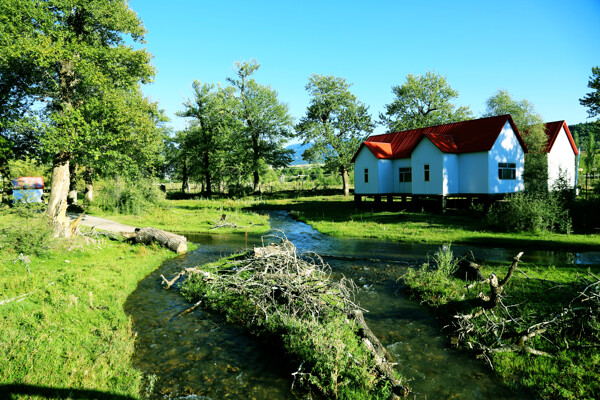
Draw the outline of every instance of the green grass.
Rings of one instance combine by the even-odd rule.
[[[465,289],[465,282],[454,278],[432,265],[425,265],[418,269],[411,270],[402,278],[405,284],[416,298],[433,308],[446,326],[453,342],[467,349],[479,349],[481,344],[490,348],[516,344],[529,327],[554,318],[566,309],[574,309],[559,323],[547,325],[547,331],[525,343],[532,348],[545,352],[548,356],[535,355],[524,352],[487,353],[494,368],[509,386],[519,389],[526,389],[541,399],[596,399],[600,393],[600,318],[597,307],[587,311],[583,310],[591,302],[583,302],[577,298],[584,285],[581,281],[585,278],[595,280],[588,272],[600,276],[600,266],[582,267],[540,267],[523,263],[518,266],[522,271],[517,271],[504,289],[503,305],[472,320],[473,324],[469,332],[460,334],[456,329],[454,315],[458,313],[468,314],[479,308],[479,292],[489,293],[489,285],[480,285],[470,290]],[[508,269],[508,265],[485,266],[481,271],[485,277],[495,272],[501,280]],[[496,326],[496,330],[490,328]]]
[[[204,199],[197,200],[165,200],[160,206],[149,210],[141,215],[109,214],[93,208],[90,212],[94,215],[113,220],[121,223],[138,227],[152,227],[182,234],[189,233],[227,233],[236,232],[263,233],[269,229],[268,216],[247,210],[256,202],[251,199],[245,200],[223,199],[216,200]],[[220,224],[222,214],[226,214],[226,222],[234,224],[239,228],[226,227],[215,229],[211,229]]]
[[[91,398],[121,396],[128,398],[139,398],[143,375],[132,366],[131,358],[134,348],[135,334],[132,330],[132,320],[123,310],[125,301],[141,279],[174,254],[170,251],[152,246],[133,246],[126,243],[99,239],[91,240],[80,237],[69,240],[60,240],[47,236],[41,243],[35,238],[21,249],[31,262],[17,261],[19,253],[6,244],[15,234],[28,235],[17,228],[24,225],[34,237],[48,228],[42,215],[25,215],[3,211],[0,217],[0,242],[5,245],[0,249],[0,304],[0,333],[0,385],[18,384],[23,398],[35,398],[39,395],[66,398],[71,390],[81,390],[79,398]],[[5,301],[22,295],[18,301]],[[0,386],[0,391],[10,389]]]
[[[600,244],[600,235],[565,234],[547,233],[539,235],[528,233],[505,233],[492,231],[486,226],[484,212],[472,210],[457,211],[453,209],[444,215],[427,212],[395,211],[375,211],[367,209],[356,209],[352,198],[341,196],[319,196],[277,200],[264,200],[255,204],[253,209],[288,209],[294,217],[312,226],[322,233],[334,236],[373,238],[410,243],[442,244],[446,243],[482,245],[524,249],[587,250],[597,249]],[[367,207],[373,203],[366,203]]]

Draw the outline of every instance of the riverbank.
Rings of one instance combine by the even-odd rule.
[[[90,210],[93,215],[112,220],[120,223],[137,227],[152,227],[180,234],[209,233],[239,233],[258,234],[266,232],[269,228],[268,216],[251,209],[257,200],[250,199],[209,199],[187,200],[166,200],[159,206],[145,211],[147,212],[140,215],[109,214],[96,209]]]
[[[423,265],[421,269],[409,270],[402,280],[413,296],[434,311],[443,324],[453,344],[475,355],[496,371],[509,386],[517,390],[527,390],[537,398],[552,399],[596,398],[600,392],[600,355],[597,350],[600,345],[600,298],[598,290],[600,265],[583,270],[579,267],[538,267],[521,263],[504,283],[510,266],[482,266],[481,271],[484,278],[496,274],[502,294],[498,304],[494,305],[493,291],[490,283],[473,284],[469,289],[463,280],[455,278],[456,265],[450,250],[440,250],[433,256],[432,263]]]
[[[268,209],[288,210],[292,216],[327,235],[362,238],[371,238],[408,243],[442,244],[446,243],[523,249],[577,251],[596,250],[600,247],[600,235],[543,233],[538,235],[530,233],[505,233],[489,230],[485,223],[485,215],[483,211],[471,210],[450,210],[445,215],[429,212],[395,211],[374,211],[367,209],[357,209],[351,197],[340,196],[329,196],[301,197],[290,199],[271,199],[258,201],[251,208],[255,210]]]
[[[133,246],[127,243],[107,239],[99,234],[65,240],[54,239],[42,213],[30,213],[25,209],[3,210],[0,220],[0,276],[4,277],[0,292],[0,357],[5,361],[0,364],[0,392],[22,398],[39,396],[65,399],[76,392],[78,398],[105,398],[138,399],[149,383],[131,363],[135,340],[132,320],[123,310],[124,303],[139,281],[173,255],[169,250],[153,246]]]

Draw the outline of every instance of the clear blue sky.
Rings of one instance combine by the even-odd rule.
[[[469,106],[478,117],[485,110],[485,101],[499,89],[509,90],[514,99],[530,101],[546,121],[565,120],[570,124],[589,121],[586,110],[578,100],[591,90],[587,88],[592,66],[600,65],[600,0],[556,0],[397,1],[276,1],[130,0],[130,7],[136,11],[147,29],[146,47],[154,56],[153,63],[157,70],[155,82],[143,90],[166,111],[174,130],[184,129],[186,121],[174,115],[192,95],[191,82],[225,83],[225,78],[234,74],[234,61],[255,59],[262,65],[254,77],[259,82],[278,90],[280,100],[289,104],[291,114],[297,121],[304,115],[309,99],[304,87],[312,73],[343,77],[353,84],[351,91],[368,106],[375,120],[393,98],[390,87],[403,84],[408,73],[421,75],[430,70],[445,76],[452,87],[460,93],[456,104]],[[383,127],[378,127],[376,133],[383,133]]]

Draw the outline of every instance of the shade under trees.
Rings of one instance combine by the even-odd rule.
[[[518,129],[522,136],[528,151],[525,156],[524,174],[523,177],[526,190],[532,193],[545,193],[548,189],[548,169],[546,148],[547,138],[545,133],[543,119],[535,110],[533,104],[526,100],[514,100],[508,91],[504,90],[499,90],[486,101],[486,109],[483,116],[488,117],[507,114],[511,115]]]
[[[92,0],[15,0],[0,2],[0,93],[6,93],[9,86],[14,85],[9,94],[9,101],[18,107],[20,116],[29,115],[43,125],[41,141],[45,149],[53,155],[52,186],[47,213],[56,221],[66,199],[69,186],[69,164],[74,155],[96,143],[114,143],[115,135],[130,135],[131,131],[124,133],[120,123],[111,124],[113,129],[103,129],[100,121],[93,117],[93,99],[101,99],[104,107],[108,101],[115,107],[125,107],[122,114],[128,114],[133,103],[126,104],[122,97],[124,93],[134,94],[136,101],[140,100],[137,86],[150,80],[155,72],[150,62],[151,55],[143,49],[136,49],[125,40],[142,44],[145,31],[141,22],[125,0],[96,1]],[[99,157],[107,152],[98,152]]]
[[[471,119],[473,115],[469,107],[457,105],[453,103],[458,97],[459,93],[450,86],[444,76],[429,71],[424,75],[407,75],[405,83],[400,86],[392,86],[392,92],[395,97],[392,103],[385,105],[386,112],[379,115],[381,123],[386,126],[388,131],[399,131],[439,125]]]
[[[352,167],[351,159],[362,141],[372,132],[375,126],[368,111],[368,107],[359,101],[349,90],[351,84],[341,77],[313,74],[309,79],[306,89],[309,93],[311,98],[306,114],[295,127],[299,136],[304,140],[304,144],[313,143],[312,147],[305,151],[303,158],[308,161],[324,163],[327,170],[339,172],[343,182],[344,195],[349,195],[348,173]]]

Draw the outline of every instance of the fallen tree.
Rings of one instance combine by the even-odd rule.
[[[470,260],[468,267],[475,282],[464,284],[465,271],[456,274],[456,269],[426,263],[420,269],[410,270],[404,277],[404,283],[415,296],[434,308],[434,312],[445,322],[453,344],[468,349],[484,360],[511,384],[530,388],[539,398],[595,398],[600,391],[598,347],[600,349],[600,278],[589,269],[587,273],[579,267],[537,267],[531,265],[524,271],[519,268],[522,252],[514,258],[504,275],[496,274],[501,267],[481,267]],[[478,273],[486,270],[488,278],[482,280]],[[433,259],[452,259],[451,255],[438,256]]]
[[[149,244],[155,242],[159,243],[161,245],[170,249],[178,254],[182,254],[187,252],[187,239],[183,236],[179,235],[155,228],[149,227],[144,228],[136,228],[135,232],[135,236],[131,237],[130,240],[135,243]]]
[[[368,327],[363,317],[363,309],[353,301],[356,287],[352,281],[345,278],[333,279],[328,265],[316,254],[300,256],[292,243],[281,237],[278,244],[265,246],[201,268],[184,270],[173,280],[162,279],[170,288],[180,276],[188,276],[181,288],[183,294],[195,304],[179,316],[199,306],[224,313],[230,321],[242,324],[258,335],[276,340],[294,362],[300,365],[293,374],[294,382],[310,388],[316,388],[328,398],[349,398],[354,393],[368,394],[371,398],[394,398],[407,395],[409,391],[397,375],[390,355]]]

